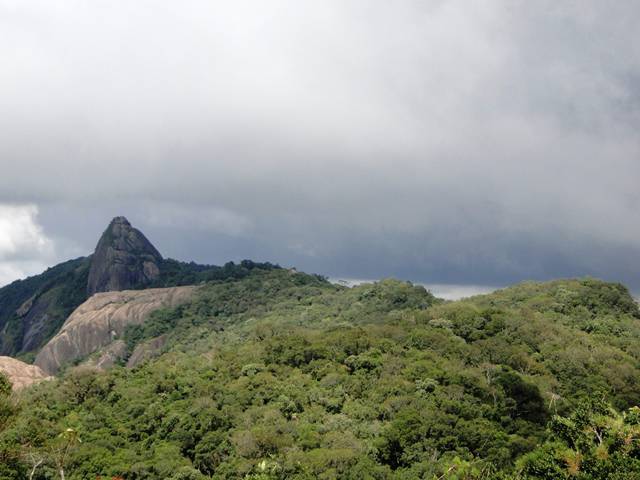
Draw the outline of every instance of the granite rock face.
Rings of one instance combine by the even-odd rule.
[[[0,372],[4,373],[9,379],[13,386],[13,390],[18,390],[38,382],[52,378],[49,376],[36,365],[31,365],[10,357],[0,356]]]
[[[21,350],[26,351],[33,350],[44,342],[46,333],[45,329],[51,320],[50,315],[51,301],[48,295],[43,295],[34,300],[31,298],[27,305],[21,306],[21,310],[15,313],[21,317],[24,330],[23,340]],[[21,312],[26,312],[22,315],[20,315]]]
[[[191,298],[196,288],[195,286],[178,287],[99,293],[92,296],[72,313],[59,331],[39,352],[34,363],[48,374],[56,374],[62,366],[83,358],[109,345],[123,335],[126,326],[143,323],[153,311],[162,308],[173,307],[186,302]]]
[[[158,356],[161,352],[167,341],[167,335],[162,335],[137,345],[126,363],[127,368],[134,368]]]
[[[125,217],[116,217],[112,221],[98,242],[95,252],[92,257],[87,286],[87,292],[89,296],[98,292],[119,291],[146,285],[159,277],[162,257],[156,249],[140,231],[132,227]]]
[[[126,358],[127,350],[127,344],[122,340],[116,340],[100,351],[99,352],[97,358],[90,358],[86,363],[87,366],[94,367],[100,370],[107,370],[111,368],[120,361]]]

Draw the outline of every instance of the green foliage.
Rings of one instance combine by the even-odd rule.
[[[513,410],[511,414],[514,418],[522,418],[528,421],[540,424],[545,424],[548,418],[548,413],[538,387],[534,384],[527,381],[519,374],[504,366],[501,371],[496,374],[495,383],[501,386],[506,396],[510,401],[510,406]]]
[[[12,385],[9,379],[4,373],[0,372],[0,398],[4,398],[8,397],[11,393],[12,389]]]
[[[12,392],[12,384],[6,375],[0,372],[0,431],[2,431],[16,411],[13,401],[10,397]]]
[[[600,398],[589,398],[584,401],[567,417],[555,416],[549,425],[550,437],[546,443],[534,451],[524,456],[518,463],[518,470],[524,479],[563,479],[578,478],[584,480],[631,479],[640,478],[640,427],[638,423],[638,407],[631,408],[623,415],[619,414]]]
[[[223,280],[244,278],[250,274],[252,270],[258,269],[263,270],[272,270],[280,267],[269,263],[259,263],[248,260],[244,260],[237,264],[233,262],[229,262],[223,266],[205,265],[200,265],[193,262],[188,263],[170,259],[164,259],[160,265],[160,270],[161,274],[158,280],[151,285],[151,287],[162,287],[199,284],[205,282],[219,281]]]
[[[128,328],[125,337],[130,351],[140,342],[162,335],[167,338],[163,354],[134,369],[117,367],[105,373],[82,367],[70,368],[61,378],[24,391],[20,408],[0,435],[0,455],[7,459],[7,478],[23,478],[28,466],[24,451],[47,455],[66,429],[77,431],[83,442],[75,444],[66,461],[67,478],[186,479],[382,479],[635,478],[624,472],[635,473],[640,412],[633,406],[640,402],[640,336],[636,307],[619,286],[588,280],[519,285],[493,294],[457,302],[441,302],[423,288],[393,279],[346,289],[320,278],[278,268],[253,268],[245,274],[207,282],[191,302],[180,307],[155,312],[143,325]],[[55,464],[47,459],[34,478],[55,478]],[[609,325],[612,333],[586,325]]]

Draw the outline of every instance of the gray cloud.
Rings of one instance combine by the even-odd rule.
[[[23,276],[41,271],[54,259],[52,242],[37,223],[38,208],[32,205],[0,205],[0,285],[3,285]]]
[[[0,0],[0,163],[0,203],[38,204],[44,231],[56,242],[58,256],[91,250],[110,216],[124,214],[146,231],[164,253],[178,258],[217,262],[247,257],[278,262],[334,276],[373,278],[392,275],[426,282],[500,285],[521,279],[589,275],[623,281],[640,291],[640,275],[632,261],[640,255],[640,143],[638,137],[640,86],[640,35],[633,21],[640,17],[640,6],[628,0],[609,5],[594,1],[534,2],[413,1],[237,2],[49,2]]]

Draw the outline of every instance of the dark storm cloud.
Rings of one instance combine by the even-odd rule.
[[[430,282],[499,285],[525,278],[589,275],[621,280],[640,290],[640,276],[632,262],[640,253],[640,145],[638,139],[640,84],[640,38],[634,22],[640,14],[637,2],[525,2],[413,1],[239,2],[18,2],[0,0],[0,162],[0,203],[39,206],[39,217],[30,209],[32,221],[55,244],[58,257],[89,252],[111,215],[126,214],[169,256],[213,262],[249,257],[270,260],[335,276],[375,278],[390,275]]]

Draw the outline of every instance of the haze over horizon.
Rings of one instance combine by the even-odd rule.
[[[102,4],[65,0],[58,2],[0,0],[0,241],[0,286],[65,260],[90,253],[112,216],[125,215],[166,257],[216,264],[250,258],[338,278],[399,278],[427,284],[501,286],[520,281],[586,276],[621,282],[640,293],[640,136],[640,34],[635,24],[640,10],[637,2],[468,1],[245,2],[230,4],[116,1]]]

